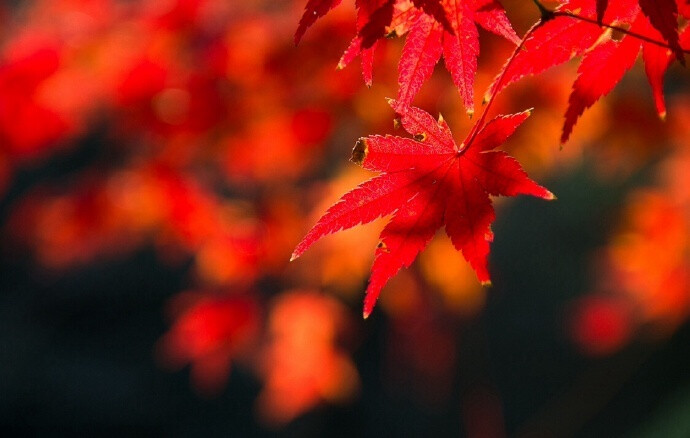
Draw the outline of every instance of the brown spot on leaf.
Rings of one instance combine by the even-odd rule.
[[[352,154],[350,160],[356,164],[361,165],[365,158],[368,152],[368,147],[366,139],[360,138],[356,143],[353,149]]]
[[[426,133],[419,133],[414,135],[414,139],[420,142],[421,142],[425,141],[427,137]]]
[[[393,126],[395,130],[401,129],[400,128],[402,124],[401,120],[401,116],[398,114],[396,114],[394,119],[393,120]]]
[[[630,25],[626,23],[621,23],[617,25],[622,29],[612,29],[611,32],[611,38],[612,40],[620,42],[626,34],[630,27]]]
[[[379,249],[384,252],[390,252],[387,247],[385,243],[383,241],[379,241],[379,242],[377,245],[377,249]]]

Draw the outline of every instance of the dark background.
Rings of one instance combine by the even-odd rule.
[[[404,384],[394,389],[383,383],[382,352],[391,332],[384,312],[377,312],[363,324],[363,341],[353,353],[364,388],[355,402],[345,406],[323,406],[299,418],[281,430],[268,430],[255,421],[254,402],[261,385],[248,371],[236,366],[226,389],[216,398],[199,397],[189,386],[187,372],[167,373],[154,361],[153,346],[167,328],[162,311],[167,298],[186,287],[186,268],[172,269],[160,263],[153,248],[142,248],[129,256],[54,275],[36,268],[30,257],[4,243],[0,275],[0,417],[4,431],[12,435],[138,434],[174,436],[389,436],[461,436],[468,430],[461,406],[478,384],[492,388],[500,397],[508,435],[513,436],[686,436],[690,431],[690,326],[684,325],[664,343],[638,340],[608,358],[587,358],[568,341],[563,322],[568,301],[588,288],[591,251],[605,243],[611,222],[626,190],[645,181],[644,172],[615,187],[601,185],[591,178],[592,171],[586,165],[545,184],[559,194],[559,203],[547,203],[520,198],[503,209],[494,228],[498,238],[490,260],[497,274],[485,311],[475,319],[449,322],[456,325],[459,356],[448,400],[432,409]],[[0,209],[4,222],[13,199],[35,183],[60,178],[94,159],[94,138],[88,138],[73,156],[64,157],[18,175]],[[260,292],[269,295],[280,287],[272,284]]]

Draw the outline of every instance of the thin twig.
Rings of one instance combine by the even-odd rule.
[[[635,38],[667,49],[674,50],[670,45],[665,42],[656,40],[648,36],[631,31],[623,27],[598,21],[597,20],[582,16],[569,11],[553,11],[552,13],[554,17],[562,16],[580,20],[592,24],[614,30]],[[683,53],[690,53],[690,50],[688,50],[681,48]]]
[[[503,68],[496,82],[492,87],[492,91],[480,117],[478,121],[474,126],[463,150],[469,147],[485,123],[488,112],[503,82],[508,70],[519,53],[523,48],[525,43],[536,29],[548,21],[556,17],[568,17],[620,32],[632,37],[648,43],[672,50],[674,50],[670,45],[665,42],[656,40],[650,37],[613,24],[606,23],[593,19],[579,15],[569,11],[549,10],[538,0],[533,0],[541,14],[541,19],[527,31]],[[681,49],[683,53],[690,53],[690,50]]]

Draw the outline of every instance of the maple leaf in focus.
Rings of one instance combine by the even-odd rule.
[[[433,72],[435,66],[442,56],[469,114],[474,113],[474,100],[473,87],[479,52],[478,25],[517,44],[520,40],[513,29],[500,3],[496,0],[419,0],[415,2],[408,0],[358,0],[357,34],[339,61],[338,68],[342,69],[361,54],[363,76],[367,85],[371,86],[373,53],[378,41],[386,37],[408,35],[404,45],[399,66],[399,87],[396,111],[403,112]],[[296,35],[297,41],[308,25],[340,2],[332,0],[309,0]]]
[[[504,76],[499,75],[487,92],[486,97],[496,93],[511,83],[527,75],[540,73],[582,54],[583,58],[570,96],[561,138],[561,144],[567,141],[578,118],[599,99],[609,93],[633,65],[641,50],[645,66],[645,71],[652,89],[656,107],[660,117],[665,118],[666,110],[663,94],[663,77],[674,57],[682,61],[683,47],[690,47],[690,26],[677,33],[677,11],[686,18],[690,18],[690,8],[680,6],[687,0],[678,0],[678,6],[673,0],[657,2],[625,0],[612,2],[597,0],[570,0],[556,9],[556,13],[571,13],[591,21],[559,14],[537,25],[532,34],[525,42],[524,47],[506,68]],[[626,34],[617,42],[613,37],[611,29],[599,26],[596,21],[618,26],[629,27],[628,32],[640,35],[663,44],[666,39],[670,48]],[[669,22],[668,14],[673,16],[674,29]]]
[[[448,126],[441,116],[436,122],[430,114],[410,106],[399,118],[403,126],[415,139],[375,135],[360,139],[353,150],[351,159],[366,169],[382,172],[379,176],[365,182],[344,196],[326,212],[295,249],[292,260],[298,257],[315,242],[325,235],[372,221],[382,216],[394,215],[381,234],[364,303],[364,318],[371,313],[381,290],[388,280],[402,268],[410,265],[442,225],[453,243],[473,268],[480,282],[490,284],[487,262],[489,243],[494,239],[490,228],[495,216],[489,195],[514,196],[520,194],[528,194],[545,199],[554,199],[553,194],[530,179],[517,161],[504,152],[493,150],[507,140],[521,123],[529,116],[530,111],[498,117],[484,127],[476,126],[465,141],[458,146],[454,141]],[[390,100],[391,107],[397,108],[399,103]]]

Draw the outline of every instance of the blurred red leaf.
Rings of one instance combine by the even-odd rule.
[[[206,395],[212,395],[220,391],[225,384],[230,371],[231,362],[235,355],[253,341],[259,327],[259,305],[247,296],[187,292],[177,296],[170,305],[176,321],[159,342],[159,351],[162,360],[172,367],[181,367],[189,363],[191,367],[191,379],[197,390]]]
[[[0,66],[0,142],[9,155],[21,158],[34,156],[60,140],[69,130],[69,125],[63,117],[38,99],[38,90],[42,83],[56,72],[60,66],[60,51],[54,46],[38,46],[40,47],[20,49],[14,48],[19,52],[11,59],[6,59]]]
[[[592,355],[607,355],[615,352],[627,343],[632,334],[633,320],[630,310],[624,301],[619,299],[602,297],[586,297],[578,302],[571,315],[570,328],[571,335],[580,348],[586,353]]]
[[[260,412],[265,421],[277,426],[286,423],[323,401],[334,403],[346,401],[354,395],[359,387],[359,377],[353,363],[338,344],[347,322],[344,307],[332,298],[318,293],[307,291],[289,291],[283,293],[274,303],[268,321],[269,342],[262,358],[262,375],[265,383],[258,400]]]

